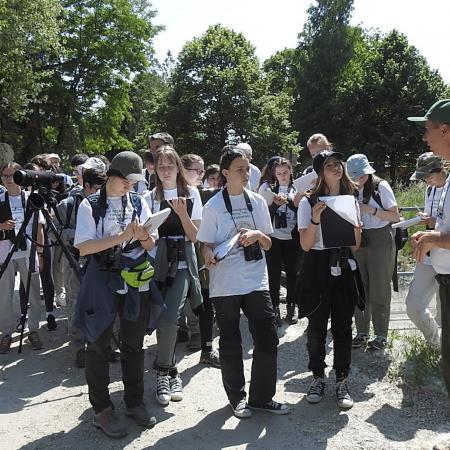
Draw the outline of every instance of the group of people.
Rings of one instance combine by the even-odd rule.
[[[234,416],[248,419],[255,409],[282,415],[290,412],[287,405],[276,401],[278,328],[284,319],[289,325],[307,317],[307,349],[312,380],[306,398],[309,403],[319,403],[325,394],[325,345],[330,317],[334,353],[335,390],[338,407],[345,410],[354,406],[348,387],[352,348],[383,349],[387,344],[391,297],[391,284],[395,262],[395,231],[391,225],[400,220],[396,199],[388,182],[378,177],[365,154],[353,154],[346,160],[322,134],[314,134],[307,143],[313,162],[302,174],[313,179],[310,189],[298,190],[291,162],[281,156],[271,157],[261,172],[251,163],[252,149],[247,143],[223,147],[219,163],[205,167],[203,159],[197,154],[177,155],[173,138],[167,133],[158,133],[149,137],[149,148],[142,157],[131,151],[119,152],[110,162],[80,154],[71,159],[77,183],[61,196],[55,212],[61,237],[79,263],[78,267],[56,264],[57,249],[52,249],[54,264],[63,267],[70,337],[80,366],[85,366],[90,401],[94,410],[93,424],[112,438],[127,435],[126,427],[114,411],[109,394],[109,363],[119,347],[124,386],[125,414],[147,429],[157,422],[144,405],[144,335],[156,330],[157,344],[155,392],[161,406],[183,399],[182,379],[177,369],[176,343],[187,339],[191,348],[201,350],[200,362],[220,368],[224,387]],[[434,104],[425,117],[412,119],[427,124],[424,139],[433,151],[420,155],[412,180],[425,180],[425,208],[420,220],[427,230],[412,237],[417,264],[406,301],[408,314],[432,346],[441,347],[441,319],[433,316],[428,308],[439,283],[442,308],[442,350],[445,379],[450,390],[447,298],[450,294],[447,224],[447,171],[442,158],[450,158],[450,100]],[[28,193],[14,182],[13,173],[21,167],[11,162],[1,170],[3,189],[0,205],[0,257],[3,262],[25,215]],[[8,352],[15,325],[12,296],[16,272],[26,281],[29,246],[25,238],[0,281],[0,289],[12,295],[0,301],[0,352]],[[38,211],[38,259],[29,290],[28,339],[35,349],[43,347],[37,334],[40,312],[39,283],[40,262],[52,274],[43,254],[51,237]],[[355,214],[348,234],[330,246],[322,225],[337,220],[330,205],[332,199],[345,199]],[[245,385],[240,322],[241,310],[247,318],[254,345],[248,400]],[[286,317],[282,318],[279,305],[282,270],[286,278]],[[156,229],[146,225],[167,209],[166,220]],[[219,330],[219,353],[212,346],[214,320]],[[223,255],[217,249],[230,244]],[[49,330],[57,323],[47,319]],[[354,319],[357,333],[351,334]]]

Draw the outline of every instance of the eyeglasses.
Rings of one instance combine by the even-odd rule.
[[[12,180],[14,175],[1,175],[1,178],[5,179],[8,180],[6,179],[10,179]]]
[[[186,169],[184,170],[195,171],[199,176],[204,174],[205,172],[205,170],[201,169],[188,168],[184,168]]]

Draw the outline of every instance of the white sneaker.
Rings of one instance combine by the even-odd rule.
[[[178,373],[175,377],[170,377],[169,383],[170,385],[170,399],[173,401],[179,401],[183,400],[183,394],[182,381]]]
[[[167,372],[158,372],[157,375],[156,400],[163,405],[168,405],[170,401],[171,397],[170,388],[170,382],[169,384],[170,377]]]

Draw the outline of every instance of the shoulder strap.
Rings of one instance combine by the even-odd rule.
[[[426,195],[428,199],[429,198],[431,194],[433,187],[434,186],[428,186],[426,191]]]
[[[383,205],[382,204],[381,197],[378,189],[379,187],[379,185],[382,180],[378,180],[373,184],[372,197],[377,204],[378,204],[380,208],[384,209]]]
[[[93,194],[88,197],[87,198],[91,206],[92,210],[92,215],[94,219],[96,227],[100,219],[105,217],[107,208],[106,196],[106,192],[104,187],[102,187],[99,192]]]
[[[130,192],[130,200],[132,204],[133,208],[133,214],[132,219],[133,221],[136,217],[140,217],[142,210],[142,200],[140,195],[135,192]]]

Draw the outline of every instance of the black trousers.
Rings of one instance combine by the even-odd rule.
[[[450,275],[446,274],[447,275],[437,275],[437,279],[439,283],[439,292],[441,304],[441,320],[442,324],[441,345],[442,360],[441,367],[442,365],[443,376],[446,386],[448,395],[450,396]]]
[[[144,373],[144,359],[143,342],[147,327],[150,311],[150,292],[140,292],[140,312],[137,321],[125,320],[122,315],[124,296],[116,293],[120,320],[120,355],[124,388],[124,399],[126,406],[130,408],[143,403],[144,385],[143,377]],[[108,386],[110,381],[109,374],[109,359],[111,351],[110,343],[113,333],[113,322],[95,342],[87,344],[85,360],[85,369],[90,401],[96,414],[112,405],[109,394]]]
[[[354,309],[354,301],[346,293],[345,283],[346,277],[342,276],[335,277],[331,276],[330,284],[330,288],[326,293],[321,295],[320,303],[316,310],[308,316],[309,320],[307,343],[309,358],[308,368],[316,375],[322,376],[326,366],[325,362],[326,350],[326,341],[328,322],[329,317],[331,316],[331,329],[333,337],[333,341],[334,361],[333,366],[337,378],[346,377],[350,371],[351,357],[352,331],[352,320]]]
[[[219,349],[220,355],[222,379],[226,393],[230,402],[236,402],[246,398],[244,370],[242,355],[242,341],[239,326],[241,308],[248,320],[249,328],[254,344],[249,395],[249,402],[255,404],[266,403],[272,399],[276,390],[277,366],[277,350],[278,340],[275,315],[271,302],[269,291],[254,291],[249,293],[250,294],[212,298],[216,312],[216,318],[220,332]]]
[[[202,289],[203,304],[204,310],[200,312],[199,317],[199,323],[202,351],[210,350],[212,343],[213,334],[214,314],[212,300],[209,296],[209,289]]]
[[[272,247],[266,253],[266,257],[268,272],[270,296],[274,307],[279,306],[280,300],[280,285],[281,271],[283,266],[285,271],[287,284],[287,295],[286,300],[288,305],[293,305],[295,302],[295,297],[297,264],[299,249],[299,245],[291,239],[289,240],[282,240],[272,237]]]

